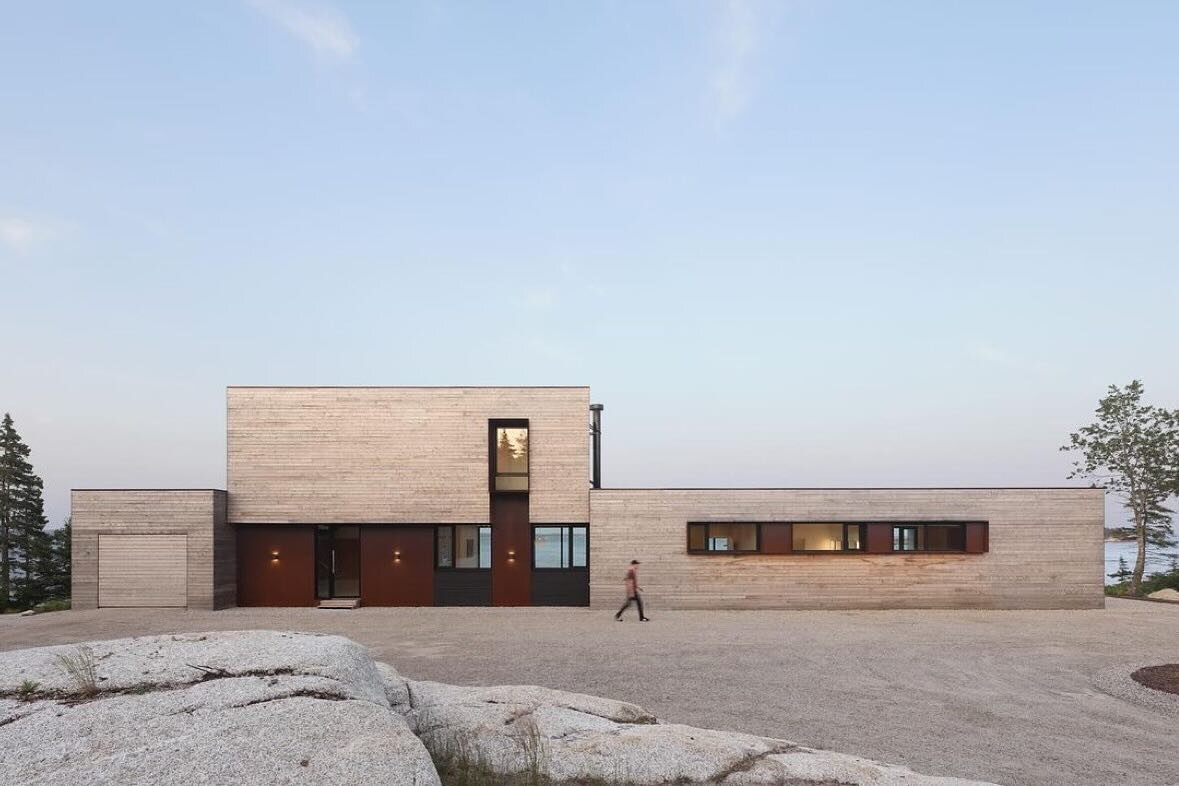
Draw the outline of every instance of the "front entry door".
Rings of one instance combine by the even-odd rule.
[[[360,550],[359,527],[355,525],[333,526],[321,525],[316,527],[316,586],[318,599],[343,598],[358,598],[360,593]]]

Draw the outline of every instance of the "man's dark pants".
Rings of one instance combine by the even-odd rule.
[[[620,619],[622,615],[633,603],[637,604],[638,611],[640,619],[645,617],[642,601],[640,596],[637,592],[636,594],[629,596],[622,607],[615,616]]]

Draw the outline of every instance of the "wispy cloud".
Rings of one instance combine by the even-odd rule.
[[[32,223],[24,219],[16,218],[2,218],[0,222],[0,242],[15,251],[27,250],[33,241],[36,234],[36,231]]]
[[[727,0],[718,24],[715,44],[716,60],[708,76],[708,100],[716,122],[721,124],[741,114],[750,103],[754,90],[751,63],[757,52],[760,43],[759,30],[760,23],[757,4],[752,0]]]
[[[21,253],[29,251],[61,234],[66,229],[59,224],[19,217],[0,217],[0,245],[5,247],[14,252]]]
[[[354,56],[360,43],[347,18],[335,9],[322,3],[296,2],[292,0],[248,0],[253,7],[277,25],[309,47],[316,56],[339,60],[347,60]]]

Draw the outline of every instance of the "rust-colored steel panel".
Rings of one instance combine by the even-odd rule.
[[[492,604],[496,606],[526,606],[531,604],[531,572],[532,554],[531,529],[529,519],[529,500],[527,494],[493,494],[491,498],[490,517],[492,529],[492,565],[491,576]]]
[[[310,526],[292,525],[238,525],[237,530],[237,601],[239,606],[315,606],[318,602],[315,595],[315,573],[314,528]]]
[[[432,606],[434,602],[434,527],[429,525],[369,525],[361,528],[361,601],[364,606]]]
[[[787,523],[760,524],[761,552],[769,554],[787,554],[792,553],[792,526]]]
[[[866,551],[870,553],[892,553],[892,524],[885,523],[866,524]]]
[[[989,541],[988,524],[985,522],[974,522],[965,524],[965,551],[968,553],[986,553],[989,549]]]

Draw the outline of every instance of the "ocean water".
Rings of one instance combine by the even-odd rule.
[[[1118,541],[1105,541],[1105,564],[1106,584],[1114,584],[1114,580],[1109,578],[1109,574],[1117,570],[1119,557],[1124,557],[1129,568],[1132,569],[1137,555],[1137,546],[1136,542]],[[1170,558],[1148,546],[1145,574],[1168,569],[1170,565]]]

